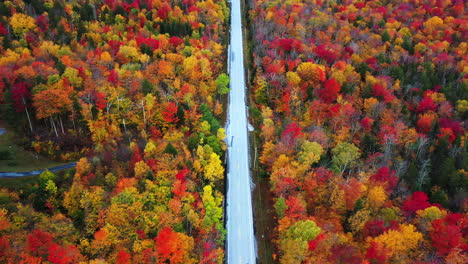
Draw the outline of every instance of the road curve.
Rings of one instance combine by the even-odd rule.
[[[23,177],[39,175],[41,173],[46,170],[53,172],[71,168],[76,167],[76,162],[72,162],[72,163],[65,164],[53,167],[46,169],[30,171],[22,172],[0,172],[0,178],[11,177]]]
[[[227,195],[226,209],[227,213],[226,223],[227,233],[227,264],[252,264],[256,263],[256,250],[253,225],[253,215],[251,193],[251,175],[249,167],[249,149],[247,112],[246,99],[246,92],[242,34],[241,11],[240,0],[231,0],[231,28],[230,37],[231,41],[229,49],[229,64],[230,86],[228,113],[228,122],[226,126],[228,149]]]

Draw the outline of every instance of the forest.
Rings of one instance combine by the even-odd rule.
[[[54,160],[63,161],[77,161],[76,169],[58,173],[44,172],[28,185],[0,189],[0,263],[93,263],[223,263],[225,233],[223,220],[225,136],[223,126],[229,79],[226,73],[227,20],[230,12],[226,0],[76,0],[12,0],[0,2],[0,103],[2,118],[28,141],[28,149]]]
[[[77,162],[76,167],[55,173],[46,170],[39,175],[10,182],[0,179],[0,263],[25,264],[45,263],[62,264],[198,263],[225,264],[225,172],[226,148],[224,128],[229,89],[227,52],[229,43],[229,0],[10,0],[0,2],[0,125],[7,124],[7,133],[16,133],[14,140],[28,152],[58,163]],[[246,57],[250,119],[258,142],[258,175],[268,183],[267,194],[273,198],[257,210],[273,210],[272,228],[273,262],[285,264],[443,264],[463,264],[468,262],[468,140],[467,135],[468,99],[468,4],[462,0],[267,0],[242,0],[245,9]],[[4,146],[0,137],[0,163],[13,164],[14,153]]]
[[[466,126],[468,107],[467,6],[465,1],[452,0],[364,1],[343,0],[337,1],[307,0],[270,1],[253,0],[249,2],[250,44],[252,75],[251,96],[254,103],[251,107],[251,118],[260,130],[257,134],[262,139],[260,161],[262,165],[260,174],[269,179],[275,213],[274,230],[275,261],[282,263],[453,263],[466,263],[468,220],[467,211],[468,164]]]

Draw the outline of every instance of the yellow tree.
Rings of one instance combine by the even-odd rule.
[[[316,142],[312,142],[305,140],[301,146],[301,150],[298,154],[298,160],[303,164],[307,166],[311,166],[312,165],[320,160],[320,157],[323,153],[323,149],[321,145]]]
[[[13,32],[18,36],[22,36],[26,33],[33,30],[37,27],[34,18],[22,13],[14,13],[10,19],[10,24],[13,28]]]
[[[321,228],[317,226],[315,222],[311,220],[307,220],[303,221],[299,221],[294,224],[288,228],[286,232],[281,235],[279,247],[283,254],[281,258],[280,262],[285,264],[302,263],[306,258],[308,250],[308,242],[314,239],[318,236],[321,231]]]
[[[395,258],[399,263],[403,263],[409,259],[412,252],[417,248],[419,243],[423,239],[423,235],[417,231],[413,225],[409,224],[400,224],[400,230],[395,230],[391,229],[373,239],[374,241],[383,245],[390,252],[391,256]]]
[[[214,183],[223,178],[224,172],[224,168],[222,165],[220,158],[216,153],[212,152],[210,155],[206,165],[204,167],[204,177],[210,181],[210,182]]]
[[[384,203],[386,201],[387,197],[387,196],[383,187],[379,185],[380,186],[376,186],[370,189],[368,195],[368,199],[370,207],[371,208],[377,211]]]
[[[322,65],[315,64],[311,62],[302,62],[297,68],[297,73],[300,77],[301,79],[306,81],[310,81],[313,83],[317,83],[325,80],[326,76],[325,75],[325,67]]]

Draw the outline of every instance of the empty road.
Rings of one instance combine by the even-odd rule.
[[[244,72],[244,64],[241,13],[240,0],[231,0],[231,30],[230,34],[231,41],[229,51],[229,63],[230,89],[228,111],[228,122],[226,128],[227,133],[228,153],[227,196],[227,218],[226,222],[227,234],[227,264],[252,264],[256,263],[256,250],[253,226],[253,217],[251,193],[251,176],[249,168],[249,149],[247,112],[246,103],[246,89]]]

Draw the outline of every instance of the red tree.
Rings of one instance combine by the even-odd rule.
[[[170,227],[166,227],[160,231],[158,235],[155,239],[155,248],[162,262],[165,263],[165,260],[167,260],[167,263],[182,263],[185,255],[187,254],[187,250],[184,246],[184,244],[181,240],[184,235],[173,231]]]
[[[164,120],[168,123],[174,123],[179,121],[179,120],[176,115],[178,109],[176,103],[174,102],[168,102],[167,104],[166,102],[165,108],[162,113]]]
[[[309,241],[308,245],[308,249],[311,251],[313,251],[318,245],[321,241],[325,239],[325,235],[322,233],[320,234],[314,239]]]
[[[340,87],[339,83],[334,79],[328,79],[324,84],[324,88],[319,90],[318,93],[320,98],[326,103],[330,103],[334,101],[336,99],[339,92],[341,88]]]
[[[82,257],[78,249],[74,246],[68,246],[62,247],[54,243],[48,248],[49,254],[47,260],[53,263],[54,264],[66,264],[79,263],[82,258]]]
[[[361,264],[363,260],[361,254],[361,253],[358,248],[355,247],[347,244],[340,244],[338,245],[334,245],[331,249],[331,253],[332,253],[329,258],[332,263],[341,264]]]
[[[411,197],[406,200],[403,204],[402,208],[404,212],[405,215],[408,216],[413,215],[416,211],[425,209],[426,208],[431,206],[431,205],[428,201],[428,197],[424,192],[418,191],[413,193]]]
[[[47,232],[45,232],[39,229],[34,229],[33,232],[28,235],[27,240],[27,249],[36,256],[44,256],[49,252],[48,249],[53,243],[53,235]]]
[[[164,20],[168,17],[169,12],[173,11],[172,10],[171,6],[168,3],[164,2],[160,7],[157,12],[158,17]]]
[[[462,246],[463,240],[463,230],[467,231],[466,230],[468,226],[467,218],[462,215],[458,213],[456,214],[449,214],[446,218],[442,219],[434,220],[432,224],[433,229],[431,233],[432,245],[437,249],[437,253],[441,255],[448,255],[452,249]]]
[[[431,111],[435,111],[437,108],[437,104],[433,101],[431,97],[424,97],[419,103],[416,111],[420,113],[422,112]]]
[[[378,236],[383,233],[387,229],[384,224],[384,221],[379,219],[375,219],[377,220],[367,221],[363,229],[362,234],[363,232],[363,237],[365,237],[369,236],[374,237]]]
[[[301,129],[298,125],[297,123],[291,123],[287,125],[281,136],[281,140],[285,143],[289,145],[292,145],[301,134]]]
[[[105,109],[107,105],[106,94],[105,94],[101,92],[97,92],[96,95],[96,108],[100,110],[101,110]]]
[[[370,180],[378,183],[382,183],[385,184],[385,188],[389,193],[395,187],[398,181],[398,177],[396,176],[394,171],[392,171],[387,167],[381,167],[375,174],[370,177]]]
[[[116,264],[130,264],[131,262],[131,255],[129,253],[122,249],[117,255]]]
[[[367,251],[365,256],[367,260],[374,264],[383,264],[387,263],[388,255],[385,251],[385,250],[382,246],[375,242],[371,242],[370,246]]]
[[[119,81],[118,75],[116,71],[115,70],[111,70],[109,73],[108,80],[110,82],[114,84],[114,85],[118,85]]]
[[[30,96],[31,95],[29,91],[28,86],[25,82],[19,82],[15,84],[14,84],[11,90],[11,97],[12,97],[15,109],[18,112],[23,112],[25,109],[26,105],[26,101]]]

